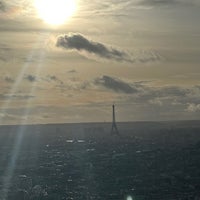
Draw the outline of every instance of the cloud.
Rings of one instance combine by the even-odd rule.
[[[146,50],[140,51],[134,51],[133,54],[127,53],[126,51],[120,50],[104,44],[90,40],[83,35],[79,33],[68,33],[70,34],[62,35],[58,36],[56,44],[56,46],[62,48],[66,50],[75,50],[82,54],[88,58],[88,54],[90,55],[94,55],[98,57],[110,60],[114,60],[116,61],[123,62],[136,63],[134,62],[144,63],[155,62],[163,60],[163,58],[160,54],[155,51],[151,50],[152,51],[144,51]],[[85,53],[86,51],[87,55]]]
[[[27,75],[27,77],[26,75],[24,79],[29,80],[27,81],[33,82],[37,81],[37,80],[36,76],[32,75]]]
[[[189,112],[192,113],[200,111],[200,105],[199,100],[200,90],[199,86],[184,87],[174,86],[166,86],[158,87],[147,85],[143,85],[142,83],[140,86],[138,84],[137,88],[138,92],[135,94],[130,96],[130,95],[125,98],[125,101],[137,103],[138,105],[143,106],[154,107],[157,112],[169,113],[169,112],[173,113],[177,112],[181,113],[185,113]]]
[[[58,85],[57,88],[62,89],[60,90],[63,94],[63,91],[71,91],[75,96],[79,91],[79,95],[87,94],[95,90],[96,94],[96,99],[102,100],[102,94],[110,98],[115,97],[115,102],[122,102],[130,104],[136,104],[142,107],[154,107],[155,109],[159,109],[165,112],[169,109],[179,109],[183,112],[189,112],[198,108],[198,106],[194,107],[194,105],[198,105],[199,103],[200,87],[198,86],[185,87],[175,86],[155,86],[153,81],[137,81],[127,80],[112,76],[106,75],[101,76],[93,78],[89,80],[84,80],[77,78],[68,78],[62,85]],[[54,76],[52,81],[56,81],[55,79]],[[191,104],[190,108],[187,107]]]
[[[0,55],[0,61],[5,62],[7,62],[7,59],[4,57]]]
[[[129,94],[136,93],[138,92],[137,88],[132,87],[131,85],[119,79],[112,77],[103,75],[105,76],[98,78],[95,80],[95,84],[104,86],[104,87],[115,91],[116,92],[121,92]]]
[[[187,95],[190,91],[189,89],[183,88],[176,86],[168,86],[159,88],[155,91],[156,95],[156,96],[161,97],[166,97],[164,96],[173,97],[182,97],[182,98],[187,96]]]
[[[22,94],[0,94],[0,99],[6,100],[9,99],[13,99],[24,100],[36,97],[32,95]]]
[[[138,93],[138,95],[132,98],[135,102],[140,103],[144,103],[157,105],[161,106],[170,105],[174,105],[181,104],[185,106],[191,99],[190,96],[190,94],[193,88],[186,88],[175,86],[168,86],[156,87],[148,85],[147,86],[141,85],[140,93]]]
[[[165,59],[163,58],[165,57],[161,56],[158,52],[152,50],[150,51],[146,51],[142,50],[144,51],[135,51],[134,54],[134,58],[135,62],[145,63],[154,62],[160,61]]]
[[[53,82],[54,82],[62,84],[64,83],[60,80],[54,75],[49,75],[45,77],[41,77],[29,74],[25,76],[24,79],[30,82],[34,82],[41,81],[50,82],[48,83]]]
[[[143,6],[163,6],[178,5],[188,5],[193,6],[200,5],[200,2],[197,0],[189,0],[191,1],[185,0],[141,0],[137,1],[137,4]]]
[[[77,71],[73,69],[71,70],[69,70],[68,73],[77,73]]]
[[[62,85],[63,83],[64,82],[60,80],[54,75],[50,75],[52,76],[48,76],[48,79],[51,81],[53,81],[58,83]]]
[[[2,122],[2,118],[4,120],[12,120],[17,119],[17,116],[11,114],[3,113],[5,112],[0,112],[0,118]]]
[[[196,112],[200,111],[200,104],[189,103],[187,108],[186,111],[191,112]]]
[[[180,1],[174,0],[142,0],[138,3],[141,5],[155,6],[159,5],[158,6],[162,5],[160,6],[165,5],[176,4]]]
[[[70,113],[65,111],[62,103],[58,103],[56,109],[52,108],[53,104],[49,103],[44,111],[36,105],[33,105],[29,114],[31,121],[34,117],[35,120],[45,116],[43,120],[64,120],[69,117],[69,119],[74,120],[77,113],[81,116],[86,113],[89,113],[83,111],[87,105],[92,113],[103,112],[101,116],[103,118],[106,113],[108,112],[106,107],[114,101],[120,108],[119,120],[129,119],[132,120],[157,120],[180,119],[199,119],[200,107],[199,94],[200,96],[200,86],[181,87],[179,86],[159,86],[153,81],[135,81],[116,77],[108,75],[104,75],[99,77],[94,77],[89,80],[82,77],[68,78],[64,80],[64,84],[59,87],[54,88],[54,94],[49,93],[49,84],[57,84],[57,78],[59,81],[59,76],[52,75],[46,76],[45,74],[45,80],[41,78],[37,80],[43,80],[47,82],[45,86],[47,90],[46,94],[48,99],[54,98],[58,95],[62,95],[60,99],[64,98],[72,112]],[[12,97],[14,101],[24,101],[29,98],[35,98],[27,93],[25,93],[6,95],[3,92],[0,96],[1,101]],[[87,120],[94,119],[91,113],[88,116]],[[10,114],[17,114],[17,111],[7,112]],[[38,116],[38,110],[43,114]],[[77,105],[79,106],[81,114],[78,111]],[[39,100],[40,96],[39,94],[36,100]]]
[[[9,18],[9,19],[14,17],[22,15],[25,16],[25,15],[29,17],[35,18],[35,16],[33,4],[30,0],[0,0],[0,14],[2,14],[3,18]]]
[[[14,82],[14,78],[13,80],[10,76],[6,76],[4,79],[5,81],[9,83],[13,83]]]
[[[55,81],[57,81],[58,80],[56,76],[54,75],[50,76],[49,75],[49,79]]]
[[[67,50],[76,50],[79,52],[80,52],[84,51],[88,53],[93,54],[102,58],[120,61],[131,62],[132,62],[132,60],[130,56],[125,52],[112,47],[110,47],[102,43],[97,42],[90,40],[83,35],[78,33],[68,33],[70,34],[60,35],[57,39],[56,47],[61,47]]]
[[[159,87],[151,85],[151,82],[143,82],[145,81],[137,82],[125,81],[115,77],[105,75],[97,78],[92,82],[95,86],[103,88],[108,91],[112,91],[118,94],[115,100],[120,102],[129,103],[133,103],[139,105],[143,107],[149,106],[164,112],[168,112],[168,110],[176,109],[182,112],[195,112],[200,111],[200,103],[199,99],[200,91],[200,87],[198,86],[185,87],[175,86],[163,86]],[[93,84],[88,85],[91,87]]]
[[[126,16],[130,17],[130,15],[134,14],[134,9],[145,9],[158,8],[156,7],[162,8],[178,6],[198,6],[200,5],[200,1],[198,0],[116,0],[106,0],[102,1],[98,0],[96,0],[91,3],[88,1],[87,5],[83,2],[85,1],[80,1],[81,6],[81,11],[89,16],[93,15],[98,16],[96,15],[105,16],[109,16],[109,15],[117,17],[121,16],[125,17]]]
[[[7,62],[11,59],[11,57],[12,53],[13,53],[11,48],[9,47],[7,47],[9,46],[3,43],[0,43],[0,61]]]
[[[193,103],[198,104],[199,100],[200,90],[200,86],[187,87],[173,86],[152,86],[153,81],[138,81],[134,82],[130,80],[125,80],[117,77],[106,75],[98,77],[86,81],[74,78],[68,79],[61,87],[64,88],[74,90],[89,90],[94,89],[98,91],[103,89],[105,92],[109,92],[110,94],[114,93],[118,94],[118,97],[126,98],[130,98],[131,100],[140,104],[147,103],[153,104],[157,104],[160,106],[167,104],[182,104],[186,106],[189,103]]]
[[[6,10],[6,6],[4,2],[2,1],[0,1],[0,11],[5,12]]]

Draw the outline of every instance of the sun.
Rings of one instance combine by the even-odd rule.
[[[34,0],[34,3],[39,17],[47,23],[53,25],[60,25],[66,22],[74,13],[76,9],[76,0]]]

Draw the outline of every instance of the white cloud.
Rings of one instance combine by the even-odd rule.
[[[191,112],[199,112],[200,110],[200,104],[189,103],[187,108],[186,111]]]

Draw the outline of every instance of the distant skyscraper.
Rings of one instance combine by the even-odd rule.
[[[116,124],[115,113],[115,106],[113,103],[112,108],[112,115],[113,113],[112,118],[112,122],[111,135],[119,135],[119,132]]]

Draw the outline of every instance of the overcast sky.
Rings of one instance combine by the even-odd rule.
[[[111,104],[116,103],[116,121],[155,120],[187,120],[200,119],[200,28],[199,24],[200,14],[200,0],[92,0],[77,0],[77,8],[73,15],[65,23],[58,26],[49,25],[40,18],[34,5],[34,0],[0,0],[0,124],[45,123],[90,122],[96,121],[100,122],[111,121]]]

